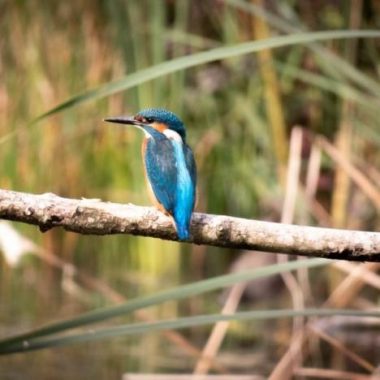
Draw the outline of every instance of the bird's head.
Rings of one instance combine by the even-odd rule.
[[[185,127],[182,121],[173,113],[165,109],[159,108],[150,108],[142,110],[132,117],[123,117],[125,116],[107,118],[105,121],[124,124],[134,125],[143,129],[147,126],[153,128],[162,133],[166,130],[170,130],[176,132],[185,142],[186,136],[186,132]]]

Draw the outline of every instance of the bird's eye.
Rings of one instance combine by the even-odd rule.
[[[150,124],[154,122],[154,119],[150,117],[144,117],[140,115],[137,115],[133,118],[137,121],[143,123]]]

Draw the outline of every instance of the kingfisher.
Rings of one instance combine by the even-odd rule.
[[[197,178],[196,167],[193,152],[186,142],[186,130],[184,124],[178,116],[168,110],[159,108],[151,108],[142,110],[132,117],[122,116],[105,118],[104,121],[135,126],[143,131],[145,135],[142,145],[142,154],[149,195],[158,209],[173,218],[179,240],[184,241],[190,239],[190,225],[192,213],[194,209],[196,197],[196,184]]]

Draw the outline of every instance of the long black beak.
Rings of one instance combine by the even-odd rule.
[[[116,116],[118,117],[113,117],[105,118],[104,121],[106,122],[122,124],[133,125],[138,127],[142,127],[146,125],[136,120],[132,117],[120,116]]]
[[[119,116],[117,117],[113,117],[102,119],[106,122],[115,123],[134,126],[143,131],[147,135],[154,137],[154,135],[160,132],[157,131],[149,125],[147,124],[134,119],[134,117]]]

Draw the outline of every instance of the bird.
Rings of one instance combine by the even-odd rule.
[[[149,108],[139,111],[135,116],[120,116],[107,118],[103,121],[134,126],[142,130],[145,135],[142,145],[142,154],[149,195],[151,196],[153,202],[159,210],[172,217],[180,241],[190,240],[190,223],[196,200],[196,192],[197,174],[196,165],[193,153],[186,141],[186,130],[184,124],[179,117],[172,112],[162,108]]]

